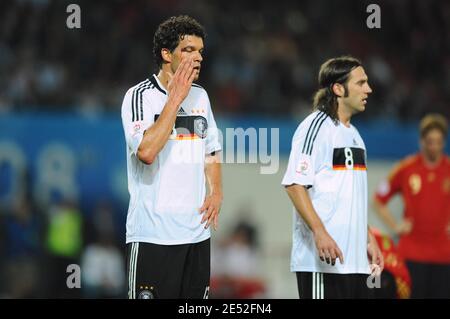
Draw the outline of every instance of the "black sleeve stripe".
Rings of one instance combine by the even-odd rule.
[[[134,105],[134,91],[133,91],[131,99],[131,103],[132,115],[132,122],[136,121],[135,120],[135,116]]]
[[[141,120],[145,119],[143,117],[143,100],[142,95],[143,91],[141,91],[140,94],[140,112]],[[145,92],[145,89],[144,90]]]
[[[310,147],[311,140],[317,126],[317,125],[322,118],[326,117],[326,114],[322,112],[319,112],[311,123],[308,129],[304,144],[302,151],[302,153],[307,154],[308,154],[308,150]]]
[[[141,122],[143,119],[143,99],[142,94],[143,92],[151,87],[151,84],[149,83],[139,88],[138,91],[137,96],[138,94],[138,99],[140,111],[140,118],[138,112],[138,118]]]
[[[316,130],[310,146],[309,149],[308,153],[306,154],[310,155],[312,154],[313,146],[318,133],[320,129],[320,128],[325,120],[326,120],[326,115],[321,121]]]
[[[149,80],[147,79],[136,87],[135,88],[133,91],[132,98],[132,122],[137,121],[139,120],[138,107],[138,94],[137,94],[140,88],[141,88],[149,83]]]
[[[133,121],[138,120],[137,117],[136,99],[137,98],[136,93],[136,87],[133,91],[132,102],[133,117]],[[136,116],[136,117],[134,116],[135,114]]]

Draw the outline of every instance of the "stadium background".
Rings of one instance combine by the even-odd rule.
[[[152,56],[152,37],[157,26],[164,18],[182,13],[191,15],[204,25],[208,34],[200,83],[208,91],[219,127],[225,132],[225,128],[279,128],[280,167],[275,174],[260,174],[262,162],[242,164],[228,163],[223,165],[224,200],[219,231],[213,234],[213,278],[217,296],[230,296],[230,288],[237,297],[297,298],[295,278],[289,271],[292,207],[280,184],[286,165],[292,135],[297,125],[311,109],[311,97],[316,88],[316,78],[320,64],[329,57],[349,53],[362,59],[374,91],[363,114],[353,119],[367,145],[369,166],[369,194],[387,173],[395,161],[417,150],[417,126],[419,118],[429,112],[439,112],[450,118],[450,2],[442,1],[250,1],[95,1],[12,0],[0,2],[0,188],[0,297],[125,297],[124,258],[124,227],[128,197],[126,179],[125,147],[120,119],[120,106],[126,89],[156,72]],[[80,264],[82,276],[81,289],[64,290],[66,268],[69,263]],[[67,29],[66,6],[75,2],[81,7],[81,29]],[[368,29],[366,8],[372,2],[381,7],[381,29]],[[370,209],[369,222],[387,232]],[[399,200],[391,204],[397,214],[401,214],[401,204]],[[245,152],[248,160],[253,149],[247,144]]]

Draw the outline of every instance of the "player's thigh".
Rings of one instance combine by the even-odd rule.
[[[297,282],[298,291],[300,299],[322,299],[326,296],[324,294],[323,277],[324,273],[310,272],[296,272]]]
[[[205,299],[209,297],[210,273],[210,239],[197,243],[190,244],[186,258],[185,268],[183,274],[183,283],[181,296],[182,298]]]
[[[181,291],[184,263],[187,249],[185,245],[159,245],[147,243],[136,243],[128,244],[127,262],[128,276],[128,297],[132,299],[174,298],[179,298]]]
[[[406,263],[411,279],[411,285],[412,283],[411,292],[411,299],[420,299],[427,298],[428,294],[430,278],[430,269],[428,264],[416,262],[407,261]]]
[[[429,287],[430,293],[430,298],[441,299],[450,299],[450,264],[436,264],[430,266],[433,268],[431,272],[430,289]]]

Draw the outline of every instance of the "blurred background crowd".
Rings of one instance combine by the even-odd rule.
[[[152,56],[153,34],[161,21],[172,15],[190,14],[206,27],[207,35],[204,59],[199,83],[207,89],[220,127],[220,119],[261,117],[300,120],[311,110],[311,96],[317,87],[318,68],[326,58],[349,53],[363,60],[373,91],[367,109],[359,118],[368,121],[392,121],[414,125],[425,113],[438,112],[450,118],[450,2],[445,0],[375,0],[381,9],[381,29],[369,29],[366,24],[368,5],[375,1],[279,1],[135,0],[88,1],[10,0],[0,2],[0,163],[0,298],[33,297],[126,297],[124,227],[127,198],[117,205],[117,199],[98,195],[87,189],[93,199],[85,206],[80,196],[54,197],[46,202],[39,199],[40,184],[36,186],[36,173],[42,165],[35,157],[39,128],[32,131],[19,124],[23,115],[50,114],[58,124],[53,134],[59,135],[69,117],[85,119],[113,118],[120,135],[120,107],[126,90],[157,71]],[[246,179],[248,169],[236,172],[236,166],[224,168],[225,200],[223,211],[225,227],[216,240],[212,253],[212,297],[296,297],[295,289],[272,283],[292,282],[288,269],[291,207],[279,184],[284,167],[282,163],[280,173],[267,182],[256,175]],[[12,153],[4,141],[20,144],[28,160],[14,182],[7,180],[11,175],[4,159]],[[75,263],[82,268],[82,289],[68,290],[66,284],[66,266]],[[263,216],[265,194],[257,187],[275,184],[273,205],[283,202],[282,212],[269,211]],[[81,29],[68,29],[66,6],[75,2],[81,7]],[[115,160],[123,171],[113,181],[126,193],[124,141],[118,134],[119,159]],[[74,149],[74,156],[80,156],[85,166],[95,160],[95,150]],[[255,192],[251,200],[243,201],[242,190]],[[12,197],[5,193],[14,184],[21,189]],[[84,133],[80,129],[73,137],[61,138],[71,142]],[[92,174],[82,185],[99,180]],[[92,132],[99,145],[105,141]],[[10,161],[12,166],[19,165],[21,161]],[[390,163],[377,172],[385,172]],[[42,140],[53,141],[49,135]],[[110,124],[101,122],[103,129]],[[248,214],[242,210],[255,210]],[[59,169],[57,160],[54,169]]]
[[[310,109],[310,98],[317,85],[316,75],[323,58],[349,53],[362,59],[367,68],[371,84],[375,87],[370,106],[363,117],[393,117],[403,120],[417,119],[429,110],[449,114],[450,84],[450,2],[443,0],[421,1],[417,0],[377,1],[381,9],[382,24],[380,29],[368,30],[366,23],[368,1],[246,1],[167,0],[107,1],[78,1],[82,14],[82,29],[69,30],[65,27],[67,1],[33,0],[3,1],[0,5],[0,97],[0,112],[13,112],[33,109],[37,110],[64,111],[69,109],[90,114],[118,111],[124,93],[132,84],[140,81],[156,71],[152,56],[153,33],[162,19],[175,14],[184,13],[193,15],[205,26],[208,36],[200,83],[207,87],[216,112],[238,114],[290,115],[306,112]]]

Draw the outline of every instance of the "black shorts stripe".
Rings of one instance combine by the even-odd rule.
[[[312,299],[324,299],[324,290],[323,277],[323,273],[313,272],[312,275]]]
[[[136,298],[135,293],[136,289],[136,274],[138,255],[139,248],[139,244],[138,242],[134,242],[132,243],[131,244],[131,248],[129,254],[128,275],[128,287],[129,289],[128,294],[128,298],[130,299],[134,299]]]
[[[141,88],[146,85],[150,82],[148,78],[147,80],[146,80],[138,85],[133,91],[132,98],[132,122],[137,121],[139,120],[138,111],[137,99],[138,99],[137,93],[139,92],[140,88]]]
[[[369,289],[367,285],[368,274],[349,274],[329,273],[307,272],[296,272],[297,282],[297,286],[300,299],[349,299],[347,298],[357,299],[364,298],[362,299],[372,298],[374,289]]]
[[[320,122],[318,126],[312,139],[311,143],[307,152],[308,155],[311,155],[312,153],[313,148],[315,140],[320,129],[324,121],[326,120],[326,115]]]

